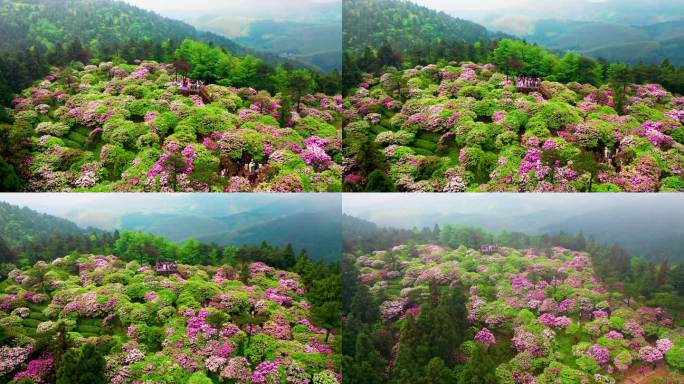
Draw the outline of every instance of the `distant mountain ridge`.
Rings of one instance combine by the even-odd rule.
[[[594,58],[603,58],[611,62],[619,61],[635,64],[642,62],[649,64],[659,64],[664,58],[668,58],[673,65],[684,65],[684,19],[642,26],[637,26],[608,22],[581,21],[544,19],[538,21],[534,24],[532,33],[523,37],[527,40],[555,50],[576,52]]]
[[[290,242],[297,252],[305,248],[312,259],[319,260],[336,261],[339,257],[341,246],[341,222],[338,208],[322,209],[314,205],[311,211],[304,209],[287,211],[286,207],[298,204],[294,202],[278,209],[279,204],[266,205],[250,211],[225,216],[215,217],[204,215],[178,214],[126,214],[121,217],[118,229],[125,229],[148,232],[178,242],[191,238],[207,243],[214,243],[220,245],[257,245],[264,241],[275,246],[285,246]],[[93,228],[83,228],[69,220],[0,201],[0,238],[5,239],[10,246],[19,250],[26,247],[33,247],[32,241],[46,242],[58,235],[62,237],[72,236],[76,238],[105,231]]]
[[[560,232],[575,234],[581,232],[587,237],[592,236],[597,242],[609,245],[617,243],[634,255],[654,260],[684,261],[684,217],[666,207],[654,209],[653,207],[641,208],[627,204],[575,215],[568,213],[562,215],[555,211],[546,211],[523,215],[500,214],[496,213],[470,214],[449,213],[411,217],[404,225],[392,224],[393,218],[386,218],[381,222],[347,215],[343,215],[343,228],[344,240],[354,240],[360,238],[368,232],[379,230],[383,227],[411,228],[412,226],[432,228],[436,224],[441,226],[445,224],[460,224],[477,227],[493,232],[503,230],[524,232],[530,235],[541,234],[556,234]],[[363,232],[356,229],[363,228]]]
[[[233,16],[213,15],[204,15],[189,20],[190,23],[201,29],[232,38],[236,42],[244,46],[263,51],[304,64],[325,72],[336,70],[341,72],[341,64],[342,46],[341,39],[342,27],[341,22],[337,24],[317,24],[267,19],[261,20],[237,19]]]
[[[271,212],[255,210],[226,216],[214,217],[183,214],[129,214],[122,216],[119,228],[150,232],[178,242],[191,238],[204,242],[226,245],[258,244],[264,241],[277,246],[285,246],[290,242],[297,251],[304,249],[316,260],[334,260],[339,256],[341,224],[338,213],[324,210],[305,211],[301,210],[287,213]]]
[[[234,0],[232,2],[220,5],[215,10],[191,12],[187,14],[172,12],[166,13],[185,21],[199,29],[225,36],[246,47],[263,51],[313,67],[324,72],[341,71],[342,42],[341,44],[342,22],[341,0],[321,2],[310,0],[299,0],[295,2],[284,2],[277,0],[260,0],[260,7],[247,7],[244,1]]]

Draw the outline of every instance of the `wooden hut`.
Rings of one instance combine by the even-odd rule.
[[[178,272],[177,265],[175,262],[161,261],[162,262],[158,262],[154,265],[154,269],[157,275],[169,276],[170,275]]]
[[[480,253],[487,255],[492,255],[498,253],[499,253],[499,247],[496,245],[482,245],[480,248]]]
[[[186,96],[195,95],[199,95],[205,103],[209,103],[213,100],[211,96],[205,87],[203,82],[199,81],[192,80],[187,78],[182,78],[176,81],[176,85],[178,88],[180,94]]]

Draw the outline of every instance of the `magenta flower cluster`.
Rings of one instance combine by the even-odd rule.
[[[483,344],[488,347],[496,343],[496,340],[494,335],[490,330],[486,328],[483,328],[475,335],[474,340],[479,342]]]

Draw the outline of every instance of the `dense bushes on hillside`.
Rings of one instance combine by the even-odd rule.
[[[25,182],[24,188],[33,191],[83,190],[100,191],[276,191],[283,192],[340,190],[341,169],[340,118],[341,98],[319,94],[309,95],[316,83],[306,71],[282,72],[283,92],[273,97],[266,92],[244,87],[239,89],[230,85],[242,84],[238,75],[246,59],[238,59],[187,40],[178,51],[179,55],[188,59],[191,74],[202,78],[218,73],[223,85],[210,84],[205,87],[210,99],[196,95],[183,96],[174,82],[174,66],[150,61],[136,65],[104,63],[57,70],[13,101],[13,125],[1,125],[0,134],[3,138],[3,155],[12,161]],[[201,53],[213,53],[218,62],[203,57]]]
[[[491,64],[453,63],[423,66],[401,71],[389,71],[379,76],[367,75],[345,102],[345,189],[351,191],[367,190],[432,191],[456,192],[469,191],[616,191],[646,192],[683,190],[684,99],[665,90],[658,84],[631,84],[613,72],[610,77],[617,83],[612,88],[587,84],[543,81],[539,90],[530,93],[521,91],[512,80]],[[618,73],[623,67],[616,65],[610,69]]]
[[[303,383],[332,384],[338,382],[339,360],[336,350],[337,336],[329,333],[333,324],[323,321],[324,329],[316,325],[320,305],[307,291],[310,287],[298,274],[274,269],[263,263],[245,263],[237,270],[228,265],[205,267],[177,264],[177,271],[168,276],[156,273],[150,265],[142,265],[135,261],[127,262],[114,256],[85,256],[71,255],[48,263],[40,262],[30,268],[13,270],[7,279],[0,283],[3,292],[0,296],[0,358],[0,380],[20,382],[82,382],[86,368],[91,383],[163,382],[168,383]]]
[[[514,39],[508,35],[491,32],[481,25],[402,0],[384,0],[380,1],[355,0],[345,1],[343,7],[345,24],[343,36],[344,50],[344,66],[343,81],[345,93],[352,91],[362,80],[364,73],[382,71],[389,67],[408,69],[418,65],[445,64],[450,61],[470,61],[481,64],[494,63],[499,70],[510,75],[521,74],[540,77],[550,81],[590,83],[597,86],[608,83],[610,79],[610,65],[617,63],[593,54],[592,58],[579,54],[576,50],[548,52],[544,47]],[[650,59],[647,64],[628,60],[632,66],[625,66],[622,74],[638,84],[659,83],[671,92],[684,93],[684,66],[673,66],[667,55],[660,55],[658,60]],[[548,36],[553,39],[559,36],[555,33]],[[673,59],[676,65],[676,54]]]
[[[247,49],[224,37],[200,31],[183,22],[169,19],[133,6],[123,1],[99,0],[94,1],[78,0],[52,1],[48,0],[0,0],[0,27],[3,36],[0,45],[0,106],[10,102],[13,93],[18,93],[37,79],[49,73],[50,66],[62,66],[72,61],[99,63],[120,57],[127,61],[138,59],[169,61],[174,51],[183,39],[194,39],[208,43],[239,56],[252,55],[271,65],[295,63],[280,58],[275,55]]]
[[[515,249],[484,244],[479,250],[462,245],[456,248],[434,244],[409,243],[366,254],[347,255],[344,260],[346,275],[354,293],[345,318],[343,344],[345,381],[371,383],[439,383],[464,382],[521,384],[571,382],[610,383],[647,374],[654,377],[681,379],[684,341],[681,320],[676,311],[644,306],[633,292],[610,291],[595,275],[590,254],[559,247],[544,249]],[[451,239],[458,227],[440,232],[445,241]]]

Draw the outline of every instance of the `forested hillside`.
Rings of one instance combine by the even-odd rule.
[[[305,253],[314,261],[334,262],[338,260],[341,247],[340,219],[327,211],[296,212],[289,214],[274,214],[270,217],[254,214],[258,218],[251,222],[243,218],[252,213],[215,218],[180,215],[129,215],[122,217],[120,230],[107,231],[94,228],[81,228],[71,221],[5,203],[0,201],[0,263],[32,263],[38,260],[48,261],[65,255],[73,251],[81,253],[111,253],[116,248],[122,255],[127,253],[116,247],[121,236],[126,241],[137,239],[134,246],[124,248],[141,250],[145,244],[158,242],[157,250],[165,250],[162,257],[193,264],[207,264],[224,262],[232,257],[226,256],[224,249],[233,249],[266,246],[259,252],[265,256],[254,257],[258,261],[264,261],[276,266],[287,263],[280,261],[280,253],[289,247],[291,255]],[[166,227],[180,227],[184,226],[193,228],[171,230]],[[194,248],[192,257],[186,252]],[[273,253],[266,249],[275,249]]]
[[[106,0],[68,0],[62,1],[40,0],[0,0],[0,30],[3,38],[0,42],[0,103],[5,104],[10,100],[13,94],[28,86],[35,80],[47,74],[51,66],[61,66],[75,60],[85,64],[110,60],[118,57],[130,62],[136,59],[166,61],[183,39],[194,39],[212,44],[237,56],[253,55],[272,65],[287,63],[293,65],[297,64],[272,54],[245,48],[227,38],[212,33],[202,32],[183,22],[169,19],[132,6],[122,1]]]
[[[344,257],[344,296],[343,372],[345,381],[369,383],[454,383],[510,384],[575,382],[594,383],[630,382],[647,376],[655,382],[679,381],[682,377],[684,337],[681,313],[683,302],[669,283],[674,280],[682,295],[684,288],[684,266],[675,268],[661,267],[658,277],[648,272],[652,280],[642,280],[641,269],[633,272],[639,281],[614,284],[596,264],[608,262],[606,252],[581,251],[551,244],[542,248],[522,245],[518,247],[495,246],[491,234],[458,226],[444,226],[429,244],[414,240],[368,253],[357,251]],[[652,287],[661,287],[657,294]]]
[[[31,263],[38,259],[47,260],[63,256],[72,251],[87,252],[105,248],[111,245],[117,235],[92,229],[86,230],[67,220],[46,214],[42,214],[25,207],[21,208],[4,202],[0,202],[0,263]]]
[[[21,181],[4,187],[37,191],[77,190],[106,191],[278,191],[283,192],[340,190],[341,163],[340,98],[333,95],[337,85],[304,70],[286,71],[282,66],[274,70],[253,57],[237,57],[215,47],[192,40],[184,40],[174,53],[175,65],[152,61],[129,63],[119,61],[85,65],[77,63],[61,68],[53,68],[51,74],[13,101],[12,124],[0,124],[0,153],[15,169]]]
[[[623,64],[610,64],[605,74],[601,65],[570,54],[559,60],[541,48],[503,39],[491,55],[493,63],[452,62],[400,70],[388,68],[379,76],[367,75],[346,100],[349,109],[344,133],[346,166],[345,187],[347,191],[437,191],[441,192],[492,191],[520,192],[525,191],[614,191],[647,192],[684,190],[681,170],[684,164],[684,99],[656,84],[635,84],[629,68]],[[535,88],[526,88],[511,75],[534,75]],[[608,85],[591,85],[603,83],[605,75]]]
[[[607,73],[610,65],[623,62],[629,64],[624,74],[637,83],[659,83],[672,92],[682,93],[684,89],[684,66],[679,62],[680,28],[676,22],[637,27],[610,28],[585,22],[580,23],[551,21],[547,23],[540,20],[531,41],[542,45],[528,44],[518,40],[511,42],[512,36],[489,31],[483,26],[401,0],[386,0],[378,1],[356,0],[344,3],[345,28],[343,32],[344,54],[344,93],[352,92],[354,87],[364,81],[364,73],[375,73],[390,68],[407,69],[422,65],[469,61],[481,64],[496,63],[499,70],[509,75],[521,74],[549,79],[560,79],[565,82],[577,81],[599,85],[609,83]],[[497,62],[496,52],[510,50],[505,63]],[[625,44],[601,44],[607,41],[615,41],[618,34]],[[642,40],[654,39],[660,41],[654,49],[654,43]],[[642,53],[647,54],[648,60],[638,59]]]
[[[442,12],[438,12],[405,0],[351,0],[343,2],[343,18],[344,22],[343,43],[345,51],[352,53],[360,52],[366,47],[377,48],[387,41],[391,42],[392,46],[401,51],[406,51],[425,46],[430,46],[440,42],[451,43],[464,41],[472,43],[489,39],[490,34],[485,27],[472,22],[452,17]]]
[[[295,258],[291,248],[285,249],[283,263],[270,264],[256,259],[282,252],[267,246],[227,250],[209,266],[191,259],[181,263],[169,258],[170,242],[144,235],[124,232],[116,242],[115,255],[71,254],[46,262],[40,261],[29,267],[15,268],[2,277],[0,300],[0,378],[1,382],[84,383],[92,384],[142,382],[187,383],[265,383],[282,384],[295,382],[335,384],[339,382],[340,279],[338,266],[311,263],[305,254]],[[183,255],[210,255],[216,250],[200,248],[191,243],[181,249]]]

